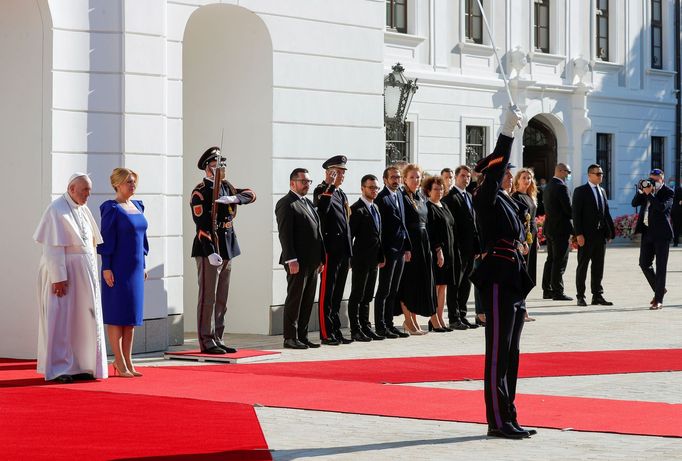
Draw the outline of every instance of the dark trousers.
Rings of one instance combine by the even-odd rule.
[[[372,327],[369,318],[369,305],[374,296],[374,290],[376,283],[378,269],[376,265],[368,265],[360,263],[352,264],[351,291],[348,303],[348,313],[351,332],[358,332]]]
[[[646,229],[642,234],[639,260],[639,264],[644,274],[654,293],[654,300],[658,303],[662,303],[665,292],[665,288],[667,271],[667,264],[669,252],[669,246],[670,242],[667,240],[655,240],[649,236]],[[654,272],[653,265],[654,257],[656,260],[656,268]]]
[[[320,334],[320,339],[331,339],[336,335],[340,333],[341,324],[339,315],[343,293],[345,286],[349,268],[349,257],[346,255],[337,255],[330,253],[326,253],[326,261],[321,276],[320,294],[319,298]]]
[[[553,237],[547,236],[547,259],[544,266],[542,284],[543,292],[558,295],[564,294],[564,289],[563,276],[568,262],[569,248],[568,235],[563,236]]]
[[[602,237],[585,240],[585,245],[578,248],[577,258],[576,281],[577,298],[585,298],[586,281],[588,266],[591,261],[591,292],[593,296],[603,295],[602,281],[603,277],[605,254],[606,244]]]
[[[469,278],[473,272],[474,266],[474,257],[472,255],[466,259],[462,258],[460,270],[457,278],[458,282],[457,285],[447,285],[446,300],[448,308],[448,323],[456,323],[461,321],[461,319],[466,318],[467,312],[467,304],[470,294],[472,284]]]
[[[394,258],[387,258],[384,266],[378,272],[378,285],[375,297],[374,309],[375,329],[380,332],[393,327],[393,311],[397,300],[400,283],[404,266],[403,254],[402,253]]]
[[[204,351],[223,344],[222,338],[224,333],[231,269],[231,260],[225,259],[222,265],[217,267],[210,264],[207,257],[195,257],[198,271],[198,283],[199,287],[197,315],[197,329],[200,349]]]
[[[485,333],[486,345],[484,390],[488,427],[498,429],[505,423],[515,422],[517,418],[516,408],[514,404],[519,364],[519,343],[524,321],[525,310],[523,297],[499,284],[494,283],[481,290],[482,303],[486,312],[486,322]]]
[[[679,245],[679,238],[682,231],[682,210],[674,210],[671,214],[671,218],[673,230],[673,243],[675,246]]]
[[[288,265],[284,265],[287,272],[287,294],[284,307],[283,320],[283,335],[284,339],[307,339],[308,335],[308,326],[314,301],[317,284],[318,266],[310,268],[304,267],[300,267],[299,272],[295,274],[290,274],[288,270]]]

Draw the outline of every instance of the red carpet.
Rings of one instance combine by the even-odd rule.
[[[248,373],[253,374],[368,382],[377,383],[398,383],[476,380],[483,380],[484,356],[480,355],[418,357],[325,361],[274,363],[245,365],[182,367],[182,370],[205,371],[217,371],[227,373]],[[526,353],[521,354],[519,378],[537,377],[593,375],[649,372],[682,371],[682,349],[666,349],[662,350],[632,350],[569,352]]]
[[[0,443],[2,459],[98,460],[111,459],[150,459],[179,460],[183,459],[253,461],[271,459],[265,440],[253,408],[248,405],[141,395],[127,395],[102,392],[88,392],[51,386],[39,388],[5,389],[1,394]],[[102,383],[90,382],[90,389],[99,391]],[[212,429],[210,436],[205,433],[206,429]],[[217,425],[221,431],[214,431]]]
[[[246,363],[259,361],[277,359],[281,354],[281,352],[275,351],[254,350],[246,349],[239,349],[237,352],[233,353],[219,355],[203,353],[198,350],[192,350],[173,352],[164,352],[164,358],[171,359],[193,360],[202,362],[207,361],[233,363]]]

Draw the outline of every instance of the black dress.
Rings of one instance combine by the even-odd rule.
[[[455,249],[455,222],[454,218],[447,207],[443,206],[439,206],[427,200],[428,218],[427,229],[432,250],[434,278],[436,285],[456,285],[459,265],[459,254]],[[442,249],[444,263],[442,267],[438,267],[436,251],[439,247]]]
[[[533,200],[529,195],[517,191],[512,194],[513,198],[527,208],[528,212],[530,215],[530,230],[533,237],[533,242],[529,244],[530,248],[528,254],[524,256],[526,260],[528,272],[534,283],[536,282],[537,254],[537,238],[538,230],[536,222],[537,206]]]
[[[433,275],[431,250],[427,228],[428,212],[425,199],[421,193],[412,194],[403,189],[401,192],[404,203],[405,221],[412,248],[410,261],[405,263],[400,285],[399,298],[412,313],[428,317],[436,313],[436,303],[435,288]],[[402,311],[393,313],[400,315]]]

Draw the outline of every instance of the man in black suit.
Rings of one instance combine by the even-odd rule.
[[[455,184],[442,201],[449,209],[455,220],[457,230],[456,241],[461,260],[460,270],[457,279],[457,285],[448,286],[446,293],[447,298],[449,327],[458,330],[463,330],[477,328],[477,324],[470,323],[467,319],[467,304],[471,288],[471,282],[469,278],[474,268],[474,261],[479,256],[480,250],[479,235],[473,206],[472,195],[467,190],[471,180],[471,169],[464,164],[455,169]]]
[[[325,251],[319,218],[311,202],[305,196],[308,192],[312,182],[307,169],[295,168],[290,175],[290,192],[277,202],[275,212],[282,251],[279,261],[284,267],[287,273],[287,295],[284,308],[283,325],[284,347],[295,349],[317,348],[319,345],[308,340],[308,325],[313,306],[318,274],[322,267]]]
[[[382,232],[381,236],[384,265],[379,271],[379,279],[374,306],[375,330],[378,335],[391,339],[409,337],[409,334],[400,331],[393,325],[393,311],[398,301],[397,297],[405,261],[409,261],[411,256],[411,245],[405,224],[404,215],[404,206],[399,189],[401,182],[401,173],[397,167],[391,166],[384,170],[383,175],[384,187],[377,197],[375,202],[379,209],[382,223]]]
[[[648,184],[640,184],[631,203],[633,207],[641,207],[635,231],[642,234],[639,260],[639,264],[654,293],[654,297],[650,303],[650,309],[654,310],[662,308],[662,303],[666,290],[665,286],[670,242],[672,238],[672,227],[670,221],[670,215],[675,192],[664,184],[664,172],[659,169],[654,169],[650,172]],[[652,266],[654,258],[656,259],[656,271]]]
[[[548,183],[544,190],[543,197],[545,208],[545,220],[543,229],[547,239],[547,258],[544,267],[542,284],[543,292],[543,298],[564,301],[569,301],[573,299],[564,293],[563,275],[568,261],[569,249],[569,240],[573,233],[571,204],[566,181],[571,173],[570,167],[560,162],[555,168],[554,176]]]
[[[675,182],[671,181],[670,186],[672,189],[674,186],[674,196],[673,203],[671,211],[671,218],[673,230],[673,246],[676,247],[679,245],[679,238],[682,231],[682,186],[678,183],[675,187]]]
[[[351,259],[352,276],[351,281],[351,291],[348,303],[348,311],[352,340],[366,342],[373,340],[381,340],[385,338],[372,331],[369,319],[369,304],[374,296],[374,291],[378,269],[384,266],[384,258],[381,243],[381,220],[378,208],[374,202],[380,190],[376,176],[370,174],[363,177],[361,181],[361,198],[351,206],[350,226],[353,239],[353,255]]]
[[[585,298],[586,279],[588,266],[591,260],[591,288],[593,305],[613,305],[613,303],[604,299],[602,283],[606,243],[612,240],[615,235],[615,230],[605,192],[600,186],[602,182],[604,173],[600,165],[594,163],[588,167],[588,182],[574,189],[572,209],[573,223],[577,240],[578,248],[576,278],[577,302],[578,306],[587,306]]]
[[[351,236],[349,223],[350,213],[350,208],[347,196],[340,187],[345,177],[347,157],[342,155],[337,155],[324,162],[322,166],[325,170],[326,178],[313,190],[314,202],[321,220],[326,252],[325,264],[321,276],[321,282],[319,299],[320,337],[323,344],[330,345],[348,344],[354,341],[344,337],[341,332],[341,324],[339,314],[344,290],[348,273],[352,249]]]

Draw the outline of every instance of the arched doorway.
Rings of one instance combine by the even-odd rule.
[[[190,256],[195,229],[188,206],[192,189],[203,179],[203,172],[197,169],[197,160],[207,147],[223,142],[222,150],[227,159],[227,178],[238,188],[252,188],[258,197],[254,204],[239,208],[235,228],[242,254],[233,261],[226,324],[229,332],[268,333],[270,308],[272,301],[273,235],[273,182],[272,161],[273,53],[270,35],[263,21],[254,13],[244,8],[232,5],[214,4],[198,8],[188,20],[183,40],[183,290],[185,331],[196,332],[197,280],[196,263]]]
[[[3,0],[0,4],[0,58],[4,71],[0,73],[0,86],[4,90],[0,107],[0,156],[5,174],[0,182],[0,193],[5,199],[3,210],[5,218],[0,230],[3,253],[0,262],[0,291],[2,298],[0,305],[0,357],[35,358],[37,345],[38,315],[36,291],[37,267],[42,249],[32,239],[33,232],[50,198],[50,175],[52,84],[52,26],[47,1]]]
[[[533,168],[538,182],[542,178],[549,180],[553,175],[555,166],[557,162],[557,139],[554,132],[551,127],[538,119],[538,117],[534,117],[529,122],[523,134],[523,166]]]

